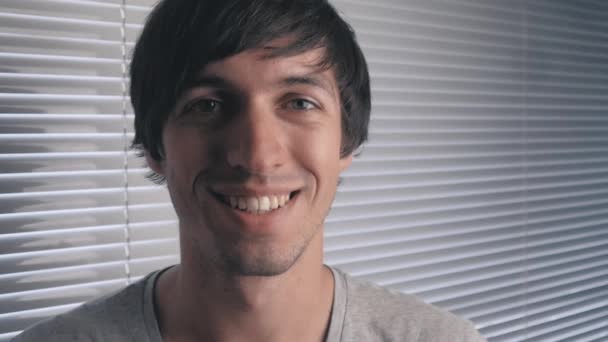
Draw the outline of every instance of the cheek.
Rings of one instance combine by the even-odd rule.
[[[188,128],[184,129],[174,129],[169,133],[165,132],[164,139],[164,143],[167,165],[172,165],[173,172],[186,176],[190,172],[199,172],[205,159],[206,154],[206,148],[207,144],[203,137],[196,129]]]
[[[201,169],[197,164],[193,157],[191,159],[187,153],[182,153],[181,157],[175,157],[170,162],[171,167],[167,168],[167,188],[176,213],[180,220],[188,225],[195,224],[200,221],[201,209],[200,211],[201,202],[199,196],[194,192],[195,187],[194,184],[197,176]]]
[[[302,135],[294,134],[293,147],[297,154],[297,158],[314,178],[318,192],[330,191],[333,195],[340,171],[340,150],[341,136],[338,124],[333,127],[321,127],[306,134],[306,136]]]
[[[193,183],[196,177],[205,167],[205,154],[204,143],[199,136],[194,134],[186,129],[172,131],[164,134],[165,162],[166,167],[165,172],[167,179],[167,185],[177,212],[184,208],[187,212],[190,206],[194,205],[195,201],[193,191]],[[187,216],[187,213],[177,213]]]

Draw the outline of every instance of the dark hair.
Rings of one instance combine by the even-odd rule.
[[[163,159],[162,138],[162,129],[189,79],[209,63],[237,54],[248,49],[259,47],[277,38],[294,37],[287,46],[278,49],[271,55],[276,56],[294,55],[310,49],[322,47],[326,51],[321,65],[333,68],[339,90],[342,109],[342,136],[341,157],[350,154],[366,140],[371,104],[369,78],[366,62],[356,40],[352,29],[326,0],[162,0],[151,12],[133,53],[130,71],[131,81],[130,90],[131,100],[135,113],[135,135],[133,146],[141,151],[145,150],[154,160]]]

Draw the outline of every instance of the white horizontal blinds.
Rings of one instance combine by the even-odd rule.
[[[131,192],[140,193],[137,182],[145,172],[142,167],[125,168],[125,142],[132,140],[132,111],[130,107],[123,108],[123,86],[128,80],[123,78],[123,44],[129,52],[149,8],[143,4],[121,6],[121,2],[49,0],[4,0],[0,5],[0,267],[0,340],[6,340],[22,329],[42,318],[68,309],[84,301],[125,285],[129,275],[133,278],[139,275],[141,234],[126,226],[125,203]],[[131,267],[126,269],[126,251],[130,251]],[[126,246],[124,237],[130,235],[132,246]],[[123,133],[123,127],[128,127],[126,138]]]
[[[353,25],[368,59],[372,75],[373,105],[370,138],[361,155],[347,172],[326,226],[326,261],[356,275],[405,292],[409,292],[470,319],[490,341],[605,341],[608,337],[608,3],[596,1],[442,1],[388,0],[371,2],[334,0]]]
[[[526,114],[528,238],[529,256],[526,265],[529,271],[528,298],[525,320],[517,319],[499,324],[489,329],[493,333],[503,335],[502,340],[515,339],[522,335],[508,327],[514,323],[527,326],[525,341],[569,340],[573,341],[608,340],[608,153],[608,3],[588,1],[577,4],[567,1],[525,2],[526,52]]]

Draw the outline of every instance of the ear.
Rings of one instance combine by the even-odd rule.
[[[351,164],[353,160],[353,153],[351,153],[349,154],[341,158],[340,158],[339,162],[340,172],[342,172],[346,170]]]
[[[147,164],[150,168],[153,171],[157,174],[165,176],[164,175],[163,161],[158,161],[156,160],[152,157],[150,155],[147,151],[144,151],[144,153],[145,159]]]

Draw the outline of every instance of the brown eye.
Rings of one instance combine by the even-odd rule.
[[[219,111],[221,107],[221,103],[219,101],[211,99],[200,99],[195,101],[194,101],[186,106],[184,110],[185,113],[196,113],[209,114],[214,113]]]

